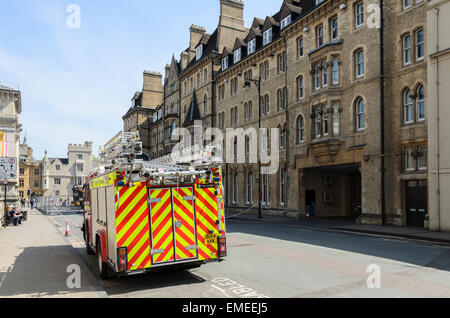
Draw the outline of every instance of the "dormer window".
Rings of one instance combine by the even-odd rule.
[[[237,49],[236,51],[234,51],[233,56],[234,60],[233,58],[233,63],[235,64],[239,62],[241,59],[241,48]]]
[[[228,56],[222,59],[222,71],[226,70],[228,67]]]
[[[196,50],[196,60],[198,60],[202,57],[203,51],[203,45],[199,45]]]
[[[247,55],[253,54],[256,50],[256,38],[252,39],[252,40],[248,42],[247,51]]]
[[[263,33],[263,45],[266,45],[272,42],[272,28],[271,28],[267,30]]]
[[[291,15],[288,16],[281,21],[281,29],[285,28],[286,27],[290,24],[291,24]]]

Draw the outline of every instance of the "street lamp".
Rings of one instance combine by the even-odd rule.
[[[257,85],[258,93],[258,103],[259,107],[258,114],[258,137],[260,132],[261,126],[261,75],[259,75],[258,79],[256,79],[248,78],[245,82],[243,87],[246,88],[250,88],[252,82],[256,84]],[[258,218],[262,219],[262,193],[261,178],[262,180],[261,170],[260,151],[258,151],[258,164],[259,176],[258,180],[259,192],[259,207]],[[261,141],[257,142],[258,150],[260,150],[260,142]]]

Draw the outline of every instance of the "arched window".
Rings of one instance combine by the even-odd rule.
[[[365,62],[364,53],[363,49],[360,49],[356,51],[354,56],[355,68],[355,77],[358,78],[362,77],[364,76],[365,68]]]
[[[423,85],[419,85],[416,96],[417,96],[416,104],[417,114],[417,121],[421,121],[425,120],[425,92],[424,87]]]
[[[323,87],[327,87],[328,85],[328,63],[325,61],[322,66],[322,85]]]
[[[300,115],[297,120],[297,143],[301,143],[304,142],[304,134],[305,130],[304,123],[304,119],[302,115]]]
[[[365,129],[365,119],[366,121],[365,114],[365,103],[363,98],[360,97],[356,100],[355,105],[355,113],[356,125],[356,129],[357,131],[361,131]]]
[[[333,110],[333,119],[332,117],[333,123],[333,136],[339,136],[340,132],[340,117],[339,108],[339,104],[334,104],[333,107],[332,112]]]
[[[315,68],[314,83],[315,81],[315,90],[316,90],[320,89],[321,85],[321,72],[320,67],[318,64]]]
[[[414,102],[412,96],[411,98],[411,93],[409,89],[404,90],[403,101],[404,122],[406,124],[414,122]]]
[[[315,111],[315,138],[320,138],[321,136],[322,123],[322,119],[321,108],[319,107],[317,107]]]
[[[328,132],[329,112],[328,107],[324,107],[323,110],[322,120],[323,126],[322,130],[323,134],[323,136],[328,136]]]

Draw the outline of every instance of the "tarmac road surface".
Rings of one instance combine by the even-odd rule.
[[[376,236],[347,233],[340,233],[288,225],[262,223],[232,219],[227,221],[228,256],[224,262],[207,264],[197,269],[185,271],[171,271],[136,275],[124,278],[98,281],[109,297],[210,298],[248,298],[267,297],[274,298],[306,297],[310,298],[323,297],[450,297],[450,248],[445,246]],[[82,233],[79,229],[82,221],[82,214],[58,215],[49,216],[64,233],[66,219],[70,222],[73,246],[97,278],[97,267],[95,257],[87,255],[83,246]]]

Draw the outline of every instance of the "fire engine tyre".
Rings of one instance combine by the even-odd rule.
[[[86,247],[86,253],[89,255],[93,255],[95,254],[93,250],[91,248],[89,243],[88,234],[88,230],[86,224],[83,227],[83,236],[85,241]]]
[[[110,270],[107,263],[104,263],[102,259],[102,253],[100,243],[101,245],[100,240],[97,240],[96,249],[97,247],[97,263],[99,276],[103,279],[107,279],[112,276],[110,276]]]

